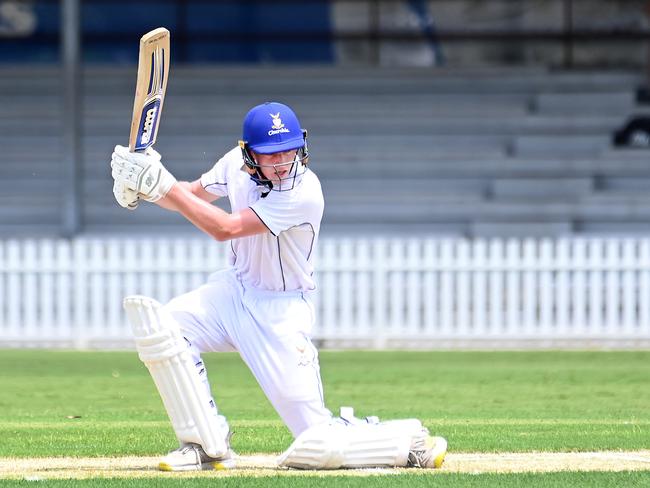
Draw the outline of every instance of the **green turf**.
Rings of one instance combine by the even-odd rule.
[[[376,414],[383,418],[415,416],[422,419],[431,430],[447,437],[453,452],[502,451],[635,449],[650,448],[650,352],[322,352],[321,361],[328,407],[335,411],[342,405],[354,405],[359,415]],[[88,456],[161,453],[174,445],[174,437],[152,381],[134,352],[80,352],[0,350],[0,456]],[[233,443],[240,452],[279,452],[288,446],[291,438],[241,360],[235,354],[207,354],[205,359],[218,403],[237,433]]]
[[[84,488],[90,486],[97,486],[109,488],[130,488],[134,486],[146,488],[202,488],[213,485],[222,488],[244,487],[249,488],[265,488],[278,486],[296,488],[316,488],[323,487],[354,488],[420,487],[443,488],[484,488],[488,487],[511,488],[529,487],[542,488],[593,488],[610,487],[645,488],[650,486],[650,471],[613,473],[603,472],[570,472],[539,474],[491,474],[469,475],[442,473],[422,475],[418,474],[360,477],[349,476],[303,477],[220,477],[216,474],[214,480],[209,478],[143,479],[134,480],[130,479],[53,480],[41,480],[37,482],[25,480],[5,480],[1,482],[3,487],[50,486],[54,488]]]
[[[359,415],[376,414],[383,418],[415,416],[422,419],[431,430],[448,438],[451,452],[551,451],[621,449],[650,449],[650,352],[323,352],[321,359],[328,407],[336,411],[340,405],[354,405]],[[157,455],[175,446],[174,436],[150,377],[134,352],[74,352],[0,349],[0,456],[80,456]],[[568,486],[650,486],[650,471],[631,473],[564,473],[512,475],[435,473],[363,478],[259,478],[244,477],[219,479],[220,486],[383,486],[452,486],[456,487],[517,486],[563,487]],[[205,357],[216,398],[235,429],[234,447],[242,453],[283,451],[290,443],[291,437],[238,357],[233,354],[212,354]],[[132,486],[133,480],[38,481],[49,486]],[[171,479],[137,480],[138,486],[204,486],[206,479]],[[25,486],[34,482],[0,480],[2,486]]]

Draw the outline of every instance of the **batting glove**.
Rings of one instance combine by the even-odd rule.
[[[175,178],[164,166],[161,162],[161,155],[150,147],[143,153],[131,153],[127,147],[116,145],[111,160],[112,176],[115,181],[121,181],[128,189],[136,191],[138,196],[150,202],[154,202],[166,196],[176,182]]]
[[[115,198],[117,202],[121,207],[126,208],[130,210],[134,210],[138,207],[139,199],[138,193],[134,190],[127,188],[123,181],[119,180],[115,180],[113,187],[113,193]]]

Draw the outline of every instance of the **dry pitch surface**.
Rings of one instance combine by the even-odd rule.
[[[163,473],[156,469],[158,457],[74,458],[0,458],[0,479],[24,479],[31,480],[61,478],[133,478],[167,476],[206,477],[223,476],[301,476],[398,474],[406,470],[400,469],[379,469],[314,471],[310,472],[278,468],[275,464],[275,456],[266,454],[240,456],[237,468],[232,470],[179,473]],[[637,451],[581,452],[566,453],[550,452],[528,453],[449,453],[440,472],[479,473],[555,472],[560,471],[611,471],[650,470],[650,450]],[[428,470],[409,470],[410,473],[432,473]]]

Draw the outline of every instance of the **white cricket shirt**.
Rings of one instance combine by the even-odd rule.
[[[205,190],[215,195],[229,197],[232,213],[250,207],[267,227],[269,232],[231,240],[231,262],[243,283],[262,290],[283,291],[310,291],[316,289],[313,277],[313,253],[317,241],[324,208],[324,201],[320,183],[316,175],[308,169],[305,173],[297,177],[293,189],[284,191],[270,191],[266,188],[256,184],[242,168],[244,163],[240,147],[236,147],[223,156],[212,169],[201,176],[201,184]],[[262,198],[267,191],[267,196]]]

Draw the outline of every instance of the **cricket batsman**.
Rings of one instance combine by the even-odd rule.
[[[218,241],[230,241],[230,268],[212,274],[204,285],[163,305],[144,295],[127,297],[124,302],[133,330],[139,356],[151,373],[181,446],[161,459],[158,469],[172,471],[233,468],[237,459],[230,446],[231,429],[212,397],[201,353],[237,351],[256,378],[263,391],[296,440],[278,459],[279,466],[303,469],[326,469],[372,467],[403,467],[440,468],[448,446],[444,438],[432,436],[417,418],[380,422],[376,417],[356,418],[351,408],[342,408],[340,417],[334,417],[324,403],[317,350],[309,339],[315,316],[312,295],[315,291],[313,257],[325,205],[320,182],[308,165],[307,131],[303,130],[295,113],[285,104],[270,101],[250,109],[243,122],[243,140],[194,182],[178,182],[162,164],[160,154],[150,148],[141,153],[129,152],[129,148],[116,145],[111,162],[115,198],[122,207],[135,209],[141,199],[179,213],[198,228]],[[228,213],[210,203],[221,197],[228,197],[233,213]]]

